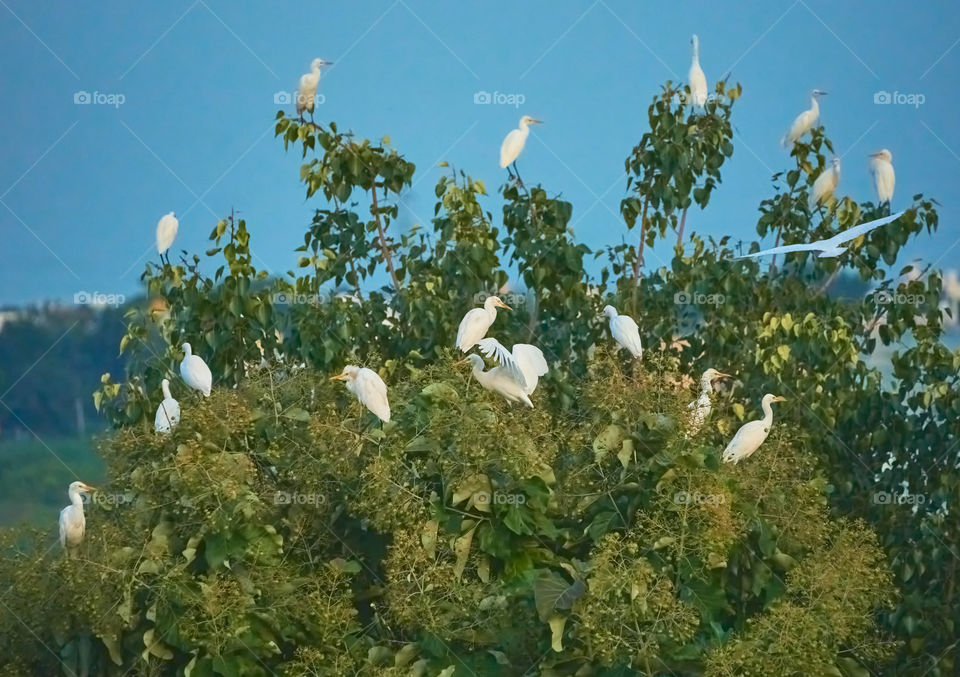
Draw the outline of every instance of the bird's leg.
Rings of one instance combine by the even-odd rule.
[[[524,185],[520,176],[519,171],[516,164],[516,160],[514,160],[513,165],[518,185],[522,187]]]

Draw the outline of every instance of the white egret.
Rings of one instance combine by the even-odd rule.
[[[547,373],[548,365],[540,349],[530,344],[515,344],[511,353],[496,338],[485,338],[479,342],[479,349],[488,357],[493,357],[500,365],[484,372],[485,364],[480,356],[473,354],[468,356],[458,364],[469,362],[472,366],[472,374],[482,387],[500,394],[510,402],[522,402],[532,409],[534,405],[529,397],[535,390],[538,384],[539,377]]]
[[[529,125],[542,123],[542,121],[538,120],[524,114],[520,120],[518,128],[511,131],[507,134],[502,143],[500,153],[500,167],[508,169],[508,173],[512,178],[513,174],[510,169],[511,163],[518,179],[519,179],[519,173],[516,166],[516,160],[524,148],[527,139],[529,135]]]
[[[59,533],[61,546],[67,549],[68,556],[71,556],[72,551],[82,543],[85,531],[85,518],[81,493],[93,493],[95,489],[78,480],[69,485],[68,494],[71,504],[61,510],[59,518]]]
[[[834,157],[831,162],[830,167],[825,168],[817,178],[814,183],[810,194],[808,208],[812,211],[834,194],[839,183],[840,175],[840,158]]]
[[[617,310],[611,305],[604,306],[604,312],[609,319],[609,327],[611,335],[618,345],[627,349],[634,358],[640,359],[642,356],[642,346],[638,326],[634,320],[628,316],[619,314]]]
[[[170,392],[169,383],[169,379],[163,379],[161,385],[164,398],[158,407],[155,417],[155,431],[159,433],[168,433],[179,423],[181,416],[180,406],[177,400],[173,398]]]
[[[302,121],[304,111],[309,112],[312,120],[315,107],[316,94],[320,79],[322,66],[332,65],[332,63],[316,57],[311,64],[311,71],[301,76],[297,94],[296,109],[297,113]]]
[[[209,396],[212,385],[212,375],[208,366],[200,356],[192,354],[191,344],[186,342],[181,345],[185,355],[180,365],[180,374],[185,383],[191,388],[200,392],[205,396]]]
[[[163,255],[172,245],[178,231],[178,220],[175,216],[174,212],[170,212],[162,217],[158,222],[156,232],[156,240],[158,252],[162,262]],[[169,264],[169,254],[167,254],[167,261]]]
[[[786,135],[782,138],[782,145],[786,148],[791,148],[803,135],[811,130],[816,124],[819,118],[819,105],[818,98],[828,93],[814,88],[811,93],[811,107],[797,116]]]
[[[707,100],[708,94],[706,78],[699,62],[699,43],[697,35],[693,35],[691,39],[692,51],[692,62],[690,67],[688,79],[692,105],[699,108],[703,108]]]
[[[719,371],[713,368],[709,368],[702,374],[700,383],[701,389],[699,397],[695,401],[690,403],[687,407],[693,410],[690,428],[692,432],[698,432],[709,416],[712,410],[711,394],[713,393],[713,381],[719,378],[730,377],[730,375]]]
[[[486,297],[482,308],[475,308],[467,312],[460,323],[456,340],[456,345],[462,352],[466,352],[483,338],[495,320],[497,315],[496,308],[513,309],[496,296]]]
[[[771,429],[773,420],[771,403],[786,401],[783,397],[765,394],[761,403],[765,418],[744,424],[737,432],[724,451],[722,457],[723,462],[731,462],[735,464],[753,454],[766,439]]]
[[[895,184],[895,175],[892,163],[892,153],[885,148],[880,151],[870,155],[871,159],[870,166],[873,176],[879,204],[887,203],[890,204],[893,196]]]
[[[333,380],[341,380],[346,382],[347,389],[356,396],[359,402],[384,422],[390,422],[390,410],[386,385],[380,376],[374,371],[368,368],[363,368],[352,365],[346,365],[341,374],[330,378]]]
[[[821,258],[836,257],[844,253],[850,245],[843,246],[843,243],[850,241],[874,229],[887,224],[901,217],[906,211],[901,211],[896,214],[852,227],[830,238],[813,242],[808,244],[799,244],[785,245],[756,252],[734,258],[753,258],[762,256],[801,251],[810,251]]]

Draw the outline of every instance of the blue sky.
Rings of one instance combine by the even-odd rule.
[[[955,268],[959,251],[954,179],[960,167],[960,127],[956,123],[960,53],[960,11],[946,3],[796,1],[704,2],[424,2],[409,0],[343,3],[232,3],[221,0],[181,0],[162,3],[42,3],[1,0],[0,41],[6,56],[0,126],[5,158],[0,169],[0,305],[71,298],[76,291],[136,294],[144,262],[152,256],[156,220],[173,209],[181,219],[176,247],[201,252],[215,220],[236,206],[252,231],[256,264],[279,274],[294,267],[297,247],[317,201],[306,202],[298,177],[299,159],[273,138],[274,92],[293,89],[314,56],[337,62],[320,84],[325,99],[316,116],[370,138],[388,137],[418,167],[415,186],[404,198],[398,228],[430,220],[438,161],[446,160],[485,181],[491,194],[504,178],[497,164],[499,143],[524,112],[542,120],[519,163],[524,176],[573,202],[576,235],[593,248],[618,241],[628,233],[617,214],[624,191],[623,159],[646,129],[646,108],[664,80],[686,79],[690,34],[699,33],[702,65],[711,84],[730,70],[745,92],[735,108],[735,155],[724,168],[724,181],[706,212],[690,212],[688,228],[705,235],[754,238],[758,202],[770,194],[770,174],[789,165],[777,142],[816,87],[829,91],[821,115],[844,163],[840,191],[859,200],[873,198],[866,155],[885,146],[892,151],[897,174],[896,208],[920,191],[942,203],[940,232],[917,243],[909,253]],[[474,104],[477,91],[523,95],[523,106]],[[922,106],[873,103],[877,91],[924,95]],[[73,103],[77,91],[123,96],[122,105]],[[485,204],[499,222],[501,203],[494,193]]]

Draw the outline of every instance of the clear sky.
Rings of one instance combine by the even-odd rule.
[[[687,228],[706,235],[754,238],[758,201],[771,194],[770,175],[790,164],[778,141],[816,86],[831,93],[822,103],[822,119],[843,158],[841,193],[872,200],[867,154],[884,147],[892,151],[897,174],[896,208],[921,190],[942,203],[940,233],[922,239],[909,253],[955,268],[959,252],[955,178],[960,167],[960,125],[956,124],[960,67],[960,9],[952,2],[756,0],[745,2],[451,2],[408,0],[327,3],[194,1],[77,3],[0,0],[0,39],[5,59],[0,127],[4,157],[0,175],[0,305],[55,299],[69,301],[77,291],[136,294],[144,262],[152,256],[156,220],[171,209],[181,218],[176,250],[204,251],[211,226],[234,205],[249,222],[257,265],[278,274],[295,267],[295,252],[317,201],[306,202],[298,177],[299,159],[273,138],[274,93],[292,90],[314,56],[337,62],[320,84],[325,100],[317,115],[370,138],[388,137],[418,167],[415,186],[404,199],[399,228],[430,220],[439,160],[446,160],[485,181],[491,194],[504,178],[497,164],[500,141],[524,113],[544,120],[519,161],[524,177],[573,202],[576,235],[593,248],[618,241],[628,233],[617,212],[625,187],[623,160],[646,129],[646,107],[665,79],[686,80],[690,34],[699,33],[702,65],[711,85],[729,70],[745,91],[735,107],[735,153],[707,212],[691,211]],[[523,105],[473,103],[478,91],[523,96]],[[873,102],[878,91],[925,97],[921,105]],[[502,202],[493,194],[485,204],[499,222]],[[92,103],[74,103],[77,92],[89,92]]]

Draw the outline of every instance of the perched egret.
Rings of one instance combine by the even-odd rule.
[[[176,236],[178,229],[178,221],[173,212],[170,212],[162,217],[158,222],[156,232],[157,249],[162,261],[163,255],[171,246]],[[169,264],[169,254],[167,254],[167,261]]]
[[[634,358],[640,359],[642,356],[642,346],[638,327],[635,321],[628,316],[619,314],[613,306],[608,305],[604,307],[604,312],[609,319],[609,327],[611,335],[618,345],[618,351],[620,346],[626,348]]]
[[[161,385],[164,398],[158,407],[155,417],[155,431],[161,433],[169,433],[179,422],[181,417],[180,406],[177,400],[173,398],[170,392],[169,383],[169,379],[163,379]]]
[[[713,392],[713,381],[719,378],[730,377],[730,375],[719,371],[713,368],[708,368],[702,375],[700,383],[701,389],[699,397],[687,407],[693,410],[690,428],[692,432],[698,431],[708,418],[712,410],[711,395]]]
[[[519,179],[519,173],[516,165],[516,161],[523,149],[529,133],[529,125],[532,123],[542,123],[542,121],[538,120],[524,114],[520,120],[518,128],[510,131],[504,139],[500,152],[500,167],[508,169],[508,174],[513,178],[513,173],[510,169],[510,165],[513,164],[513,169],[516,173],[517,178]]]
[[[906,211],[901,211],[896,214],[852,227],[830,238],[813,242],[808,244],[799,244],[785,245],[756,252],[734,258],[751,258],[782,253],[802,251],[811,251],[821,258],[836,257],[844,253],[850,245],[843,246],[843,243],[850,241],[874,229],[887,224],[901,217]]]
[[[390,410],[386,385],[380,376],[374,371],[368,368],[363,368],[352,365],[346,365],[341,374],[330,378],[333,380],[341,380],[346,382],[347,389],[357,397],[358,401],[384,422],[390,422]]]
[[[723,453],[722,462],[731,462],[735,464],[753,454],[768,436],[773,422],[772,403],[786,401],[783,397],[766,394],[762,399],[763,419],[749,422],[741,426]]]
[[[689,72],[689,85],[692,105],[699,108],[703,108],[707,100],[708,94],[706,78],[699,62],[699,43],[697,35],[693,35],[691,39],[692,51],[692,61]]]
[[[814,183],[810,194],[808,208],[812,211],[834,194],[839,183],[840,175],[840,158],[834,157],[831,162],[831,166],[826,168],[817,178]]]
[[[189,387],[202,393],[205,397],[210,395],[212,384],[212,375],[208,366],[200,356],[192,354],[192,349],[190,343],[183,343],[182,348],[185,355],[180,365],[180,373],[183,380]]]
[[[69,485],[68,494],[71,504],[61,510],[59,520],[59,532],[61,546],[67,549],[68,557],[72,551],[82,543],[85,531],[85,519],[83,507],[82,493],[93,493],[95,489],[78,480]]]
[[[895,175],[892,163],[892,153],[885,148],[880,151],[870,155],[871,159],[870,166],[873,176],[879,204],[887,203],[890,204],[893,196],[895,184]]]
[[[296,111],[302,121],[303,119],[303,112],[306,111],[310,113],[312,121],[315,106],[316,94],[321,75],[321,68],[332,63],[316,57],[311,64],[311,71],[301,76],[297,94]]]
[[[818,98],[828,93],[815,88],[811,93],[811,105],[810,109],[804,111],[796,117],[788,132],[782,139],[782,145],[786,148],[791,148],[803,135],[811,130],[816,124],[819,118],[819,105]]]
[[[458,364],[467,363],[472,364],[472,374],[482,387],[500,394],[510,402],[522,402],[532,409],[534,405],[529,397],[535,390],[540,376],[547,373],[548,365],[540,349],[535,346],[527,344],[515,344],[511,353],[496,338],[486,338],[479,341],[479,349],[488,357],[493,357],[500,365],[484,372],[485,364],[480,356],[473,354],[468,356]]]
[[[496,296],[486,297],[482,308],[475,308],[467,312],[461,321],[458,330],[456,345],[462,352],[466,352],[483,338],[495,320],[497,315],[496,308],[513,309]]]

